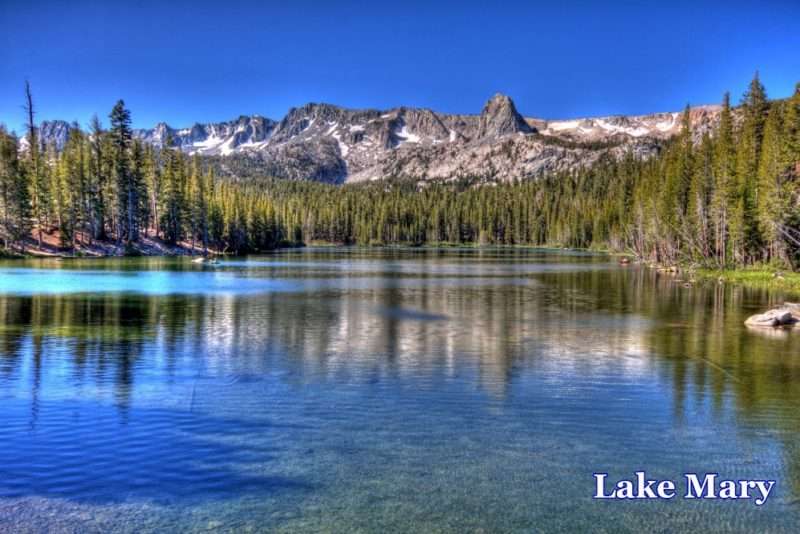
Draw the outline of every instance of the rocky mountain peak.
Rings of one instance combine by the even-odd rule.
[[[160,148],[171,138],[171,146],[186,153],[210,157],[221,173],[241,177],[245,175],[316,180],[335,183],[396,177],[424,180],[480,177],[493,180],[505,180],[534,178],[543,174],[588,165],[602,156],[621,157],[627,153],[646,158],[657,152],[660,142],[681,132],[681,111],[637,116],[615,116],[553,120],[521,117],[509,96],[498,94],[487,101],[480,114],[446,114],[427,109],[401,106],[386,110],[346,108],[324,103],[311,103],[291,109],[279,122],[258,115],[240,116],[228,121],[196,124],[176,129],[162,122],[152,128],[134,130],[134,137]],[[43,145],[62,149],[69,134],[69,124],[63,121],[52,121],[41,124],[40,135]],[[715,124],[719,115],[718,105],[692,108],[691,119],[695,135],[700,136]]]
[[[530,126],[518,112],[511,98],[498,92],[485,104],[480,115],[478,133],[478,138],[484,138],[488,137],[493,138],[516,133],[534,133],[536,130]]]
[[[62,151],[69,137],[70,130],[73,128],[78,128],[78,124],[74,122],[70,124],[69,122],[62,120],[46,120],[41,123],[38,129],[38,139],[40,146],[40,150],[45,150],[52,146],[57,151]],[[29,143],[27,133],[23,133],[20,138],[20,145],[23,150],[27,150]]]

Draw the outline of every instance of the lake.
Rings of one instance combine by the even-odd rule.
[[[640,266],[620,266],[609,256],[567,251],[508,249],[327,249],[286,250],[202,267],[185,258],[4,261],[0,271],[0,532],[154,532],[212,530],[310,532],[485,532],[749,530],[797,532],[800,513],[800,333],[750,331],[742,323],[747,316],[796,296],[715,284],[688,286]],[[748,501],[594,501],[594,472],[629,478],[643,468],[649,476],[680,480],[684,472],[714,472],[731,479],[775,479],[777,483],[765,506]]]

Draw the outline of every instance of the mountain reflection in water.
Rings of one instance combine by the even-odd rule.
[[[213,270],[179,259],[149,259],[3,263],[0,302],[0,397],[3,401],[0,458],[0,526],[52,526],[43,510],[54,509],[65,524],[88,526],[79,519],[90,510],[96,527],[115,530],[149,516],[160,528],[203,528],[211,522],[268,530],[428,529],[569,530],[619,524],[619,507],[591,501],[593,470],[627,476],[640,467],[673,479],[690,470],[778,479],[775,499],[759,511],[749,504],[705,507],[701,524],[766,525],[778,530],[796,524],[800,491],[800,345],[794,332],[773,336],[746,330],[743,318],[789,296],[712,284],[688,288],[639,267],[622,268],[603,255],[493,249],[466,251],[415,251],[311,250],[224,262]],[[693,507],[678,501],[625,508],[630,527],[699,525]]]

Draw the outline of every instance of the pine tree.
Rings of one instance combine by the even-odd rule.
[[[119,100],[110,113],[110,119],[111,127],[109,133],[111,145],[112,170],[115,179],[116,191],[116,215],[117,237],[118,241],[129,245],[138,239],[138,228],[136,222],[138,220],[139,192],[136,182],[136,177],[131,165],[131,158],[132,134],[130,112],[126,109],[123,101]]]
[[[711,138],[707,133],[702,138],[700,145],[693,160],[694,167],[693,169],[688,201],[688,226],[687,237],[693,248],[690,253],[696,259],[701,260],[711,256],[713,245],[712,241],[713,229],[711,222],[711,203],[713,188],[713,160],[714,156]]]
[[[740,262],[751,263],[758,258],[758,252],[762,242],[757,219],[758,193],[758,185],[757,174],[764,128],[769,107],[765,91],[756,73],[742,101],[743,120],[737,147],[737,161],[736,174],[738,182],[738,203],[736,207],[736,218],[738,222],[736,229],[737,252]]]
[[[206,189],[207,185],[206,180],[201,174],[199,160],[195,155],[192,159],[188,191],[190,239],[192,252],[195,249],[195,240],[200,240],[204,248],[204,254],[207,247],[207,218],[208,214],[207,206]]]
[[[107,136],[103,131],[98,117],[96,115],[91,118],[88,140],[87,166],[88,212],[89,223],[92,239],[101,240],[106,239],[106,220],[108,215],[107,204],[108,192],[110,188],[108,176],[109,170],[106,164],[108,157],[104,150],[104,142]]]
[[[40,141],[38,135],[38,129],[35,124],[35,112],[30,84],[26,79],[25,86],[25,103],[24,108],[27,119],[27,138],[28,146],[26,163],[27,167],[28,181],[32,190],[31,196],[33,215],[36,221],[39,248],[42,246],[43,232],[48,222],[50,199],[45,166],[42,161]]]
[[[800,83],[795,86],[794,94],[784,103],[783,130],[781,137],[781,155],[784,167],[781,178],[780,200],[785,210],[777,227],[782,243],[782,250],[786,262],[795,267],[800,261]]]
[[[781,144],[782,124],[782,107],[774,103],[770,112],[764,129],[757,175],[757,199],[756,210],[760,234],[766,242],[767,247],[765,261],[783,255],[782,250],[777,250],[781,243],[780,228],[782,224],[782,218],[789,208],[784,201],[788,200],[784,190],[784,172],[788,169]]]
[[[788,161],[794,164],[792,172],[796,176],[800,176],[800,83],[798,83],[792,96],[786,103],[786,108],[784,120],[784,131],[782,136],[784,141],[784,150]]]
[[[185,166],[181,155],[171,148],[172,140],[169,138],[162,149],[163,167],[162,171],[163,193],[163,203],[160,209],[161,215],[160,226],[163,237],[166,242],[174,245],[183,238],[184,233],[186,174]]]
[[[9,249],[11,243],[10,237],[11,233],[10,208],[12,184],[19,172],[17,154],[17,146],[16,139],[9,135],[1,125],[0,128],[0,207],[2,219],[0,219],[0,236],[3,240],[3,249]]]
[[[2,225],[4,246],[8,249],[14,246],[19,246],[20,251],[24,253],[25,249],[25,239],[30,235],[31,227],[31,214],[30,191],[26,173],[22,168],[18,158],[18,144],[16,139],[0,127],[0,199],[2,203]]]
[[[146,197],[142,199],[146,206],[145,212],[146,216],[143,225],[146,235],[151,227],[155,230],[156,237],[160,237],[159,216],[159,209],[162,191],[160,161],[158,159],[156,151],[153,146],[148,144],[144,148],[143,178],[144,182],[144,187],[147,193]]]
[[[129,216],[131,227],[132,240],[138,240],[142,229],[147,227],[149,215],[149,204],[146,175],[146,163],[144,146],[140,140],[135,140],[132,145],[131,154],[130,197],[130,205],[133,213]]]
[[[731,255],[732,251],[729,245],[729,239],[731,232],[731,225],[736,227],[738,223],[732,220],[738,201],[738,189],[735,176],[736,159],[732,117],[729,94],[725,93],[715,138],[713,170],[714,191],[712,201],[712,207],[714,222],[715,248],[715,258],[718,266],[726,266],[732,259]]]

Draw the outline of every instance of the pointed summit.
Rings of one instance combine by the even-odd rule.
[[[507,96],[500,93],[497,93],[486,103],[480,115],[478,135],[479,138],[494,137],[517,133],[532,133],[536,131],[525,122],[524,118],[518,113],[512,100]]]

